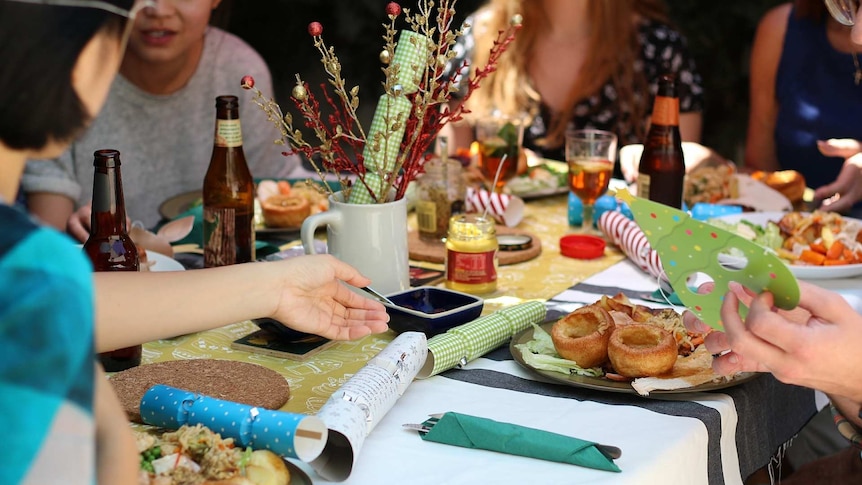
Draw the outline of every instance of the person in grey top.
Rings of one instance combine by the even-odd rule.
[[[61,231],[76,220],[89,227],[88,210],[93,180],[93,154],[96,149],[111,148],[121,151],[124,192],[128,217],[151,228],[161,219],[158,209],[162,202],[175,195],[201,189],[213,147],[216,96],[232,94],[239,97],[244,150],[252,175],[259,178],[302,176],[298,155],[282,155],[284,147],[273,143],[280,137],[278,130],[252,101],[252,96],[241,88],[241,76],[252,75],[263,92],[273,92],[270,72],[262,58],[247,44],[233,35],[208,25],[210,16],[219,0],[191,0],[182,2],[156,2],[155,6],[144,9],[136,20],[120,72],[112,85],[105,107],[81,138],[56,160],[29,160],[21,183],[30,212]]]

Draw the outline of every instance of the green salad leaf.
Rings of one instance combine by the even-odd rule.
[[[574,374],[592,377],[599,377],[603,375],[602,369],[598,367],[585,369],[579,366],[576,362],[561,358],[557,353],[550,335],[538,325],[532,324],[534,331],[532,340],[515,346],[521,353],[523,359],[530,366],[536,369],[546,370],[570,375]]]

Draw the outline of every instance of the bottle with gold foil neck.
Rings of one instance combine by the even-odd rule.
[[[659,80],[659,84],[654,103],[650,127],[639,164],[637,183],[638,189],[638,196],[676,208],[682,208],[685,171],[685,166],[679,129],[679,100],[677,95],[675,78],[671,75],[663,75]]]
[[[128,233],[120,166],[120,152],[112,149],[102,149],[94,152],[94,177],[90,234],[83,246],[83,250],[92,263],[95,271],[126,271],[137,272],[141,268],[138,250]],[[106,371],[114,372],[123,370],[140,365],[142,354],[142,345],[137,345],[99,354],[99,358]]]
[[[494,292],[497,287],[497,252],[499,247],[496,235],[495,223],[490,217],[474,214],[462,214],[454,216],[450,219],[448,235],[446,241],[446,287],[458,291],[474,294],[482,294]]]
[[[242,134],[239,116],[238,100],[236,96],[218,96],[216,100],[216,117],[214,146],[209,166],[203,183],[203,229],[204,267],[213,267],[253,261],[255,257],[254,204],[254,183],[245,158],[242,146]]]

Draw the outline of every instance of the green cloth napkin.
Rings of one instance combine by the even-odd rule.
[[[504,344],[514,335],[534,323],[543,322],[547,310],[541,301],[531,301],[502,309],[463,325],[455,327],[446,332],[435,336],[428,340],[429,357],[417,376],[419,378],[426,378],[452,368],[461,363],[471,361]]]
[[[620,472],[620,468],[609,458],[596,448],[596,443],[546,431],[448,411],[437,421],[431,419],[422,424],[431,429],[426,433],[419,433],[423,440],[469,448],[480,449],[570,464],[607,471]]]

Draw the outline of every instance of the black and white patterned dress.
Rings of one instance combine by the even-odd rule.
[[[649,85],[649,100],[642,119],[633,121],[631,111],[624,106],[617,108],[617,92],[610,78],[594,95],[580,101],[574,108],[570,126],[580,128],[589,128],[613,131],[619,136],[619,146],[642,142],[635,127],[635,122],[641,123],[641,132],[645,133],[659,76],[666,73],[675,74],[677,81],[681,113],[703,111],[703,94],[702,79],[696,68],[694,60],[688,51],[685,37],[668,25],[654,20],[642,20],[638,28],[638,39],[642,48],[634,66],[635,72],[643,72]],[[544,103],[540,103],[534,119],[524,134],[524,145],[547,158],[564,160],[563,147],[547,148],[538,146],[536,141],[546,136],[551,119],[551,110]],[[475,42],[470,28],[466,28],[465,33],[453,47],[457,55],[448,66],[460,66],[465,59],[470,61]],[[642,93],[634,92],[635,102],[640,102]],[[474,20],[471,16],[466,22],[473,26]]]

